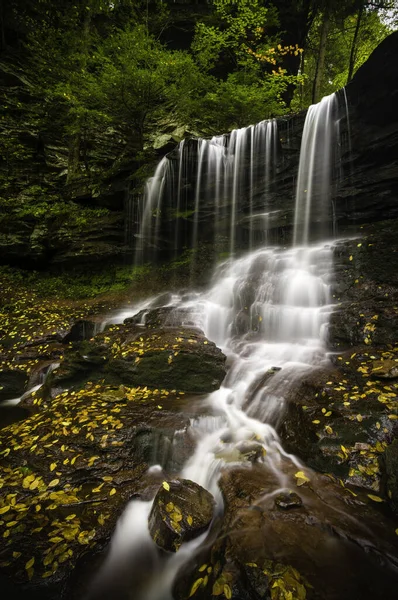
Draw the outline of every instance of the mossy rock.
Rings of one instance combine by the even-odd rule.
[[[56,387],[79,385],[83,382],[104,380],[108,384],[117,385],[144,386],[195,393],[209,393],[219,388],[225,375],[225,355],[197,329],[191,328],[176,327],[153,329],[145,329],[132,323],[113,326],[93,339],[85,342],[66,353],[65,360],[58,370],[53,374],[51,384]]]

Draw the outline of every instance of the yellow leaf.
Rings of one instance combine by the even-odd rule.
[[[200,578],[196,580],[192,586],[191,589],[189,596],[190,597],[191,597],[196,593],[197,589],[201,586],[203,582],[203,578]]]
[[[363,418],[361,414],[357,414],[356,417],[356,418],[358,422],[362,422]]]
[[[333,429],[329,426],[325,426],[325,430],[328,434],[332,435],[330,434],[333,434]]]
[[[116,494],[116,489],[114,488],[112,488],[109,493],[110,496],[114,496],[112,495]]]
[[[58,463],[51,463],[50,467],[50,471],[52,471],[56,468],[57,464]]]
[[[297,480],[296,482],[297,486],[301,486],[310,481],[303,471],[300,471],[296,473],[295,476]]]
[[[225,597],[229,600],[232,598],[232,592],[230,586],[227,584],[225,584],[223,589]]]
[[[59,479],[55,479],[51,481],[48,485],[49,489],[51,487],[54,487],[58,485],[59,483]]]
[[[312,423],[317,424],[321,423],[320,422],[319,420],[313,420]]]
[[[170,490],[170,488],[169,484],[165,481],[163,481],[162,485],[165,490],[168,491]]]
[[[6,506],[5,506],[1,508],[0,509],[0,515],[2,515],[9,511],[10,510],[10,506],[8,505]]]
[[[205,571],[208,565],[206,563],[200,566],[202,567],[199,568],[199,572],[201,572]]]
[[[26,563],[25,568],[26,570],[30,569],[34,564],[35,562],[35,558],[33,557]]]
[[[378,496],[370,494],[368,494],[368,497],[375,502],[383,502],[383,499]]]
[[[188,525],[190,525],[191,526],[193,522],[193,519],[191,515],[188,515],[186,520],[187,520]]]
[[[35,476],[33,475],[29,475],[24,478],[22,483],[23,487],[23,488],[28,489],[31,483],[35,478]]]

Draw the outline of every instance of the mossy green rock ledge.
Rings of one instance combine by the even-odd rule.
[[[51,381],[52,387],[69,387],[87,381],[105,380],[106,384],[144,386],[195,393],[209,393],[219,388],[225,376],[225,356],[198,328],[171,327],[148,329],[129,323],[122,325],[115,325],[90,340],[75,345],[66,352],[64,362],[54,374]]]

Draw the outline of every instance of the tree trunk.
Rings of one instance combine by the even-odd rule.
[[[330,28],[330,7],[329,2],[325,8],[321,29],[318,58],[317,62],[315,75],[313,85],[312,102],[313,104],[319,101],[320,97],[321,88],[324,72],[327,39]]]
[[[362,17],[364,10],[364,5],[362,4],[358,11],[357,20],[356,26],[352,42],[350,54],[349,65],[347,80],[347,85],[351,81],[354,71],[356,54],[358,37],[362,19]]]

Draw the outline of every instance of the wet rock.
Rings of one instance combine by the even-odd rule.
[[[265,386],[267,382],[273,375],[282,369],[279,367],[272,367],[267,370],[264,374],[259,376],[251,385],[248,389],[247,394],[245,405],[245,409],[246,411],[252,401],[260,390]]]
[[[265,455],[265,451],[263,447],[260,443],[253,441],[243,441],[237,444],[236,448],[240,454],[242,460],[251,461],[249,462],[254,462],[261,458]]]
[[[391,502],[391,506],[396,513],[398,513],[398,439],[395,439],[393,443],[386,448],[384,458],[385,463],[386,479],[388,494]]]
[[[394,379],[398,378],[398,360],[383,360],[381,361],[374,361],[372,365],[372,369],[370,375],[375,379]]]
[[[163,306],[156,308],[144,309],[132,317],[129,318],[124,321],[125,324],[143,324],[148,328],[171,327],[176,327],[193,326],[193,314],[192,309],[176,308],[172,306]]]
[[[284,510],[288,510],[302,506],[302,500],[299,495],[293,492],[287,493],[281,493],[276,496],[275,501],[275,505]]]
[[[279,487],[277,475],[264,464],[246,468],[227,468],[222,472],[219,483],[224,499],[224,515],[221,527],[203,550],[186,565],[178,577],[173,592],[178,600],[187,598],[196,585],[195,596],[202,600],[224,593],[226,597],[248,600],[270,598],[308,598],[320,600],[350,600],[361,597],[382,600],[394,589],[397,579],[394,567],[398,560],[393,524],[371,506],[371,499],[366,502],[354,496],[331,479],[306,470],[309,481],[300,487],[301,504],[290,510],[281,510],[275,503],[275,495],[266,493]],[[292,482],[296,478],[290,462],[281,466],[285,476]],[[387,536],[380,533],[388,528]]]
[[[22,395],[25,390],[28,383],[29,378],[26,372],[24,372],[21,370],[4,370],[0,372],[0,401],[2,400],[16,398]]]
[[[73,342],[86,340],[92,338],[99,330],[101,323],[100,321],[96,320],[83,319],[78,321],[72,325],[70,332],[62,339],[63,343]]]
[[[182,543],[196,537],[208,528],[213,517],[215,502],[213,496],[206,490],[192,481],[183,479],[164,480],[155,498],[149,518],[149,528],[152,538],[159,547],[170,552],[176,552]]]
[[[389,379],[387,387],[385,381],[370,379],[375,359],[393,360],[398,355],[394,349],[359,347],[352,349],[349,353],[335,354],[332,359],[336,366],[332,369],[318,370],[303,378],[287,398],[287,407],[285,416],[278,429],[287,450],[298,455],[312,467],[320,471],[334,474],[344,481],[367,489],[371,493],[376,493],[388,500],[384,490],[385,464],[382,459],[385,451],[397,435],[398,428],[396,415],[398,411],[398,382]]]

